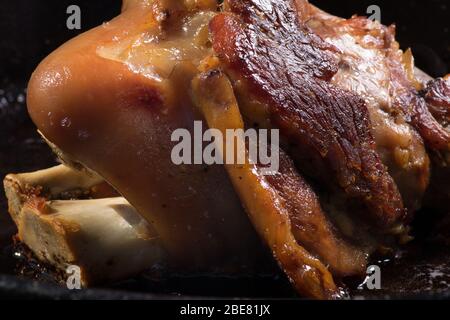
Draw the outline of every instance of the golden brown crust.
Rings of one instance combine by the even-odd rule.
[[[388,228],[406,218],[402,200],[396,185],[388,173],[375,150],[375,144],[370,131],[370,121],[365,104],[358,96],[335,86],[329,82],[338,69],[337,62],[333,54],[336,48],[324,42],[299,21],[293,1],[285,1],[265,3],[256,0],[250,1],[230,1],[227,4],[232,13],[224,13],[217,16],[209,24],[213,35],[213,48],[234,80],[241,80],[249,83],[249,88],[255,91],[270,107],[271,118],[274,125],[280,129],[282,135],[298,148],[300,153],[313,168],[312,175],[331,188],[337,186],[349,197],[365,205],[372,221],[383,228]]]
[[[247,157],[245,165],[226,165],[227,172],[247,212],[257,231],[272,251],[274,256],[293,284],[302,295],[320,299],[328,299],[338,297],[339,291],[334,282],[332,276],[323,263],[302,247],[294,237],[287,204],[280,196],[275,188],[270,187],[267,179],[260,173],[258,167],[250,164]],[[198,107],[204,116],[210,128],[218,129],[225,135],[225,129],[244,129],[244,124],[230,83],[224,74],[217,70],[211,70],[199,75],[193,80],[192,87],[194,99]],[[234,142],[231,141],[224,141],[224,145]]]

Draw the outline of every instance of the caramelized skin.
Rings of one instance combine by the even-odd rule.
[[[335,46],[339,49],[335,56],[339,61],[339,69],[332,79],[332,83],[339,87],[356,93],[363,98],[367,106],[371,123],[371,130],[375,140],[378,153],[400,190],[405,206],[411,214],[421,207],[421,201],[428,184],[430,172],[428,156],[422,139],[415,129],[409,122],[409,116],[403,111],[408,106],[399,106],[402,101],[399,97],[401,93],[394,82],[399,82],[395,76],[401,76],[401,83],[405,83],[405,78],[408,74],[406,67],[410,68],[413,73],[412,57],[409,51],[404,54],[393,48],[394,34],[394,28],[384,26],[376,21],[372,21],[364,17],[355,16],[349,19],[340,18],[324,12],[311,5],[303,6],[302,17],[312,31],[320,36],[327,42]],[[399,60],[396,74],[392,74],[390,58]],[[411,60],[409,64],[403,63],[407,59]],[[297,0],[297,4],[305,1]]]
[[[284,186],[279,185],[279,178],[267,179],[260,172],[257,166],[250,163],[247,154],[245,165],[231,164],[225,166],[229,176],[249,216],[260,236],[264,239],[282,268],[300,293],[306,296],[322,299],[337,297],[339,292],[330,273],[320,260],[313,256],[298,243],[293,233],[293,229],[299,230],[301,224],[310,231],[306,223],[312,224],[321,218],[314,201],[305,203],[303,207],[297,207],[298,211],[291,210],[297,203],[288,203],[282,196],[287,194],[290,183]],[[197,105],[204,116],[210,128],[220,129],[224,136],[227,129],[244,129],[244,124],[231,84],[226,77],[219,70],[212,70],[204,73],[195,78],[192,85],[193,95]],[[327,228],[327,224],[321,224],[322,229],[318,233],[300,236],[303,239],[318,237],[322,235],[328,238],[316,244],[307,243],[313,247],[320,248],[329,240],[327,232],[320,232]],[[306,185],[299,181],[294,181],[300,188],[300,192],[297,196],[301,198],[307,190]],[[290,216],[297,216],[302,223],[291,225]],[[225,145],[234,142],[229,140],[221,142]],[[289,165],[288,161],[284,162],[284,166]],[[223,158],[226,159],[226,154],[222,154]],[[313,207],[307,207],[312,202]]]
[[[282,150],[280,153],[280,170],[275,174],[264,178],[271,187],[276,195],[277,200],[288,213],[290,220],[292,233],[297,241],[307,250],[320,258],[323,263],[327,265],[334,275],[339,277],[363,274],[367,263],[367,254],[364,248],[352,245],[342,238],[327,216],[322,209],[318,198],[310,186],[298,173],[292,161]]]
[[[449,183],[450,179],[450,151],[433,154],[432,158],[434,165],[430,186],[427,192],[425,204],[428,208],[432,208],[434,213],[440,213],[449,216],[450,210],[449,205],[450,201],[450,187]],[[422,92],[427,103],[428,109],[444,128],[448,131],[450,122],[450,76],[447,77],[430,80]],[[449,219],[447,216],[447,229],[441,228],[444,231],[443,234],[448,230],[448,223]],[[445,221],[441,224],[445,226]]]
[[[211,21],[210,26],[213,36],[213,48],[234,80],[243,79],[248,82],[250,87],[269,105],[272,122],[281,130],[282,135],[293,141],[303,154],[309,157],[315,169],[315,173],[322,182],[336,184],[350,197],[358,200],[366,205],[371,219],[380,226],[387,228],[403,219],[404,211],[401,198],[396,186],[386,170],[375,150],[375,144],[370,132],[370,123],[366,106],[358,96],[337,87],[329,82],[338,69],[333,54],[334,48],[310,32],[298,19],[293,1],[269,1],[255,0],[239,1],[231,0],[226,2],[226,6],[231,12],[218,15]]]
[[[427,103],[430,111],[433,115],[446,129],[450,122],[450,76],[447,76],[447,78],[440,78],[433,80],[428,83],[424,93],[424,96]]]
[[[427,106],[426,102],[419,94],[411,80],[407,76],[404,68],[401,62],[401,53],[398,48],[398,44],[393,39],[388,42],[391,46],[388,55],[388,61],[391,74],[391,86],[396,98],[395,103],[409,118],[410,123],[416,128],[424,140],[427,147],[434,150],[445,152],[449,151],[450,145],[450,132],[445,129],[433,116]]]
[[[355,17],[344,19],[326,13],[302,0],[295,0],[302,9],[299,12],[310,28],[327,42],[338,47],[339,70],[332,80],[336,85],[356,92],[364,98],[368,107],[372,124],[372,130],[377,146],[378,151],[400,189],[405,205],[411,214],[420,207],[425,192],[425,205],[440,211],[448,211],[449,190],[448,185],[448,171],[449,155],[448,151],[449,133],[448,126],[450,97],[449,78],[432,79],[421,71],[414,68],[414,62],[410,50],[403,53],[395,39],[395,26],[386,27],[375,21],[371,21],[364,17]],[[432,170],[426,148],[431,152]]]
[[[354,38],[363,48],[378,51],[383,57],[380,66],[375,70],[371,70],[377,82],[377,72],[383,71],[387,74],[386,83],[379,82],[381,91],[388,89],[388,94],[392,100],[390,108],[394,108],[397,113],[401,112],[406,119],[420,134],[428,148],[441,151],[449,149],[450,135],[436,120],[428,109],[424,100],[419,94],[417,90],[420,86],[420,81],[415,76],[413,59],[409,51],[404,54],[395,40],[395,26],[387,27],[362,17],[353,17],[347,20],[326,13],[308,4],[307,0],[294,0],[301,9],[300,13],[302,17],[314,31],[332,44],[341,37],[346,35]],[[340,46],[343,55],[348,54],[350,50]],[[358,77],[360,81],[364,81],[364,76]]]

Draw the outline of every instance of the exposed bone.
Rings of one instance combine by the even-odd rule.
[[[83,195],[87,195],[92,196],[95,192],[102,184],[106,189],[103,179],[96,175],[81,171],[75,170],[63,165],[50,168],[29,173],[15,174],[10,174],[5,177],[4,184],[9,207],[9,211],[13,219],[17,224],[17,218],[24,204],[32,197],[38,196],[50,199],[62,199],[79,198]],[[110,190],[106,192],[105,196],[114,195],[114,191],[110,188]]]
[[[82,164],[74,160],[71,156],[59,149],[56,145],[46,138],[44,134],[40,130],[36,130],[41,137],[47,144],[53,152],[57,157],[59,161],[67,167],[75,170],[71,172],[77,172],[81,171],[85,174],[82,176],[86,179],[88,177],[93,178],[87,181],[94,183],[93,182],[97,181],[94,179],[100,179],[102,182],[103,180],[99,175]]]
[[[82,200],[50,200],[70,194],[74,196],[95,194],[95,188],[103,183],[101,178],[87,175],[86,172],[78,172],[62,165],[48,169],[24,174],[7,175],[4,182],[9,204],[9,211],[18,228],[18,238],[30,248],[37,258],[50,264],[63,271],[70,265],[80,266],[82,286],[88,286],[98,283],[123,279],[139,273],[155,264],[161,263],[164,255],[155,231],[149,225],[123,197]]]

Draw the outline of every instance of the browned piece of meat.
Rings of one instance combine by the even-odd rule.
[[[448,238],[449,231],[448,222],[450,219],[450,186],[448,182],[450,181],[450,152],[436,152],[432,156],[434,166],[430,185],[427,191],[425,201],[425,205],[437,214],[443,214],[447,216],[441,224],[446,227],[441,228],[442,234]],[[446,76],[447,77],[430,80],[426,83],[422,92],[430,111],[437,120],[447,131],[449,130],[450,110],[450,75]]]
[[[242,266],[245,271],[262,264],[259,257],[265,257],[265,251],[248,220],[223,168],[218,165],[175,165],[171,159],[171,150],[177,143],[170,138],[175,129],[184,128],[193,133],[194,120],[198,119],[189,97],[190,81],[197,72],[196,65],[211,50],[205,45],[208,35],[207,24],[216,11],[216,2],[212,0],[190,1],[169,0],[135,1],[124,1],[124,11],[119,17],[72,40],[48,56],[35,71],[29,83],[27,102],[30,115],[43,135],[50,141],[60,157],[67,164],[86,167],[97,173],[115,188],[155,229],[168,253],[171,267],[189,272],[236,270]]]
[[[361,202],[369,209],[370,217],[377,225],[388,228],[401,221],[405,216],[401,197],[396,185],[382,163],[375,149],[375,144],[370,131],[369,115],[364,101],[357,95],[333,85],[330,81],[338,69],[338,61],[334,58],[335,48],[312,33],[300,20],[293,1],[237,1],[231,0],[224,3],[231,12],[218,15],[209,23],[213,36],[213,47],[219,58],[225,65],[233,79],[248,82],[248,87],[257,93],[269,107],[269,115],[274,125],[280,128],[283,135],[295,143],[301,154],[309,156],[317,177],[324,183],[337,184],[348,196]]]
[[[448,77],[433,80],[422,72],[414,68],[414,62],[410,49],[403,53],[395,39],[395,26],[388,27],[362,17],[355,17],[344,19],[330,15],[311,5],[305,5],[303,0],[296,1],[303,4],[302,14],[309,27],[326,41],[338,48],[339,70],[331,81],[341,87],[357,93],[365,100],[369,110],[373,133],[378,151],[400,190],[406,207],[412,212],[421,207],[423,195],[426,191],[426,205],[440,211],[448,210],[448,203],[450,192],[448,185],[448,152],[449,142],[448,119],[450,93]],[[426,148],[432,151],[433,173],[429,190],[430,166]]]
[[[375,21],[355,16],[350,19],[344,19],[330,15],[313,6],[308,4],[306,0],[295,0],[300,10],[300,14],[314,32],[339,49],[340,70],[333,82],[341,86],[349,88],[365,97],[366,101],[375,100],[382,110],[397,117],[400,112],[401,121],[406,121],[416,128],[424,140],[427,147],[440,151],[449,149],[450,135],[436,120],[428,109],[426,103],[418,91],[421,87],[421,82],[416,75],[412,55],[409,50],[404,53],[399,49],[399,44],[395,40],[395,26],[386,27]],[[358,60],[361,65],[355,65]],[[378,88],[378,93],[373,89]]]
[[[377,150],[399,188],[406,207],[412,213],[420,207],[422,198],[429,181],[429,161],[422,138],[410,123],[410,115],[404,112],[412,105],[405,100],[405,95],[415,95],[415,99],[421,99],[413,86],[418,86],[414,77],[414,67],[410,50],[403,55],[394,39],[395,30],[393,26],[387,27],[363,17],[353,17],[349,19],[345,19],[330,15],[311,5],[305,5],[305,1],[297,0],[297,4],[302,3],[302,18],[312,30],[327,42],[337,48],[336,58],[339,62],[339,69],[331,80],[336,86],[354,92],[364,99],[370,115],[372,133],[376,142]]]
[[[340,275],[360,273],[366,264],[366,256],[337,237],[333,228],[322,211],[316,197],[307,184],[299,177],[290,160],[282,152],[280,165],[281,171],[274,176],[268,177],[261,174],[258,165],[253,165],[248,161],[243,165],[231,164],[226,166],[230,178],[250,218],[260,235],[264,239],[282,268],[299,291],[303,294],[317,298],[331,298],[339,295],[339,291],[326,267],[316,256],[320,256],[325,263],[330,263],[333,271]],[[244,129],[244,124],[230,81],[219,70],[208,70],[193,80],[193,95],[197,105],[211,128],[219,129],[225,136],[226,129]],[[224,145],[233,141],[223,141]]]
[[[386,27],[375,21],[371,21],[363,17],[355,17],[344,19],[326,13],[302,0],[296,0],[302,7],[301,13],[310,28],[327,42],[338,48],[339,70],[331,81],[337,85],[357,93],[365,100],[369,110],[373,133],[378,151],[400,189],[406,208],[413,213],[423,204],[432,211],[427,214],[434,216],[449,213],[450,189],[448,183],[450,175],[449,166],[449,133],[450,81],[449,76],[443,78],[433,79],[414,67],[414,62],[410,49],[403,53],[395,39],[395,26]],[[430,167],[426,147],[430,152],[432,164]]]
[[[450,122],[450,74],[444,78],[440,78],[430,81],[424,91],[424,96],[427,103],[430,111],[436,119],[440,122],[443,127],[447,129]]]

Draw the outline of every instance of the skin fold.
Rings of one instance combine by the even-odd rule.
[[[330,273],[324,265],[297,243],[291,230],[291,225],[285,204],[281,203],[279,196],[275,190],[267,187],[264,176],[259,173],[256,165],[250,165],[248,158],[245,165],[225,165],[231,180],[242,200],[253,223],[260,234],[264,238],[282,267],[293,283],[301,293],[318,298],[331,298],[339,293]],[[193,94],[198,106],[204,115],[209,127],[219,129],[223,134],[228,129],[244,129],[244,124],[230,83],[223,74],[216,70],[212,70],[195,78],[193,82]],[[228,140],[224,144],[233,142]]]
[[[226,165],[227,172],[251,220],[262,237],[272,250],[274,257],[299,291],[305,295],[320,298],[331,298],[339,296],[339,291],[330,278],[330,274],[314,256],[319,256],[334,274],[342,276],[363,273],[366,264],[367,254],[362,250],[351,245],[340,237],[324,213],[316,196],[311,188],[300,176],[288,156],[282,152],[280,159],[280,170],[276,175],[263,176],[257,164],[251,165],[248,158],[245,165]],[[209,126],[218,129],[225,135],[226,129],[244,129],[244,124],[231,83],[221,71],[212,69],[204,72],[195,78],[192,85],[194,101],[203,114]],[[223,144],[233,142],[226,140]]]

